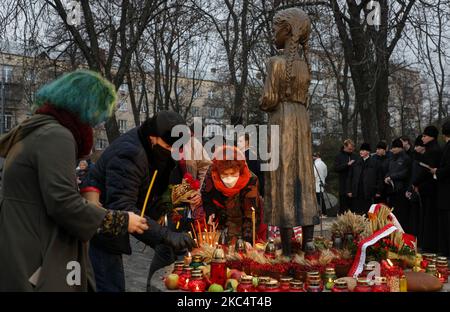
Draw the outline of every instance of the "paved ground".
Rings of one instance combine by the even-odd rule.
[[[144,249],[144,244],[139,242],[132,237],[131,242],[133,252],[131,256],[124,256],[124,261],[126,284],[126,291],[131,292],[142,292],[146,291],[147,276],[152,257],[154,252],[152,248],[148,247]],[[334,218],[325,218],[323,222],[323,237],[330,237],[330,227]],[[316,236],[320,234],[320,226],[316,226]]]

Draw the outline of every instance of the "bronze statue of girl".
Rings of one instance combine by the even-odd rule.
[[[281,234],[284,256],[290,256],[291,252],[290,240],[293,232],[293,227],[301,225],[303,229],[303,245],[313,238],[314,226],[320,222],[317,207],[313,169],[311,131],[308,110],[308,93],[311,77],[308,56],[308,43],[311,30],[311,23],[307,13],[297,8],[291,8],[280,11],[274,16],[273,29],[276,48],[283,51],[280,55],[269,58],[267,66],[267,74],[262,101],[260,106],[261,110],[268,112],[270,125],[279,125],[280,139],[279,167],[266,173],[265,202],[265,220],[267,224],[279,226]]]

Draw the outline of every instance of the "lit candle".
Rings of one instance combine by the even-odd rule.
[[[253,247],[255,246],[256,236],[256,222],[255,211],[254,207],[251,207],[252,211],[252,239]]]

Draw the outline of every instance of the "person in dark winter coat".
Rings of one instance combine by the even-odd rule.
[[[367,213],[370,207],[374,202],[376,198],[379,198],[382,187],[382,177],[379,172],[375,158],[370,155],[370,145],[366,143],[362,143],[360,150],[360,157],[353,165],[350,171],[347,181],[347,196],[352,199],[352,211],[359,214],[363,214]]]
[[[423,156],[422,164],[428,167],[427,168],[421,165],[418,175],[413,183],[414,187],[420,192],[424,214],[423,221],[423,237],[422,242],[418,241],[418,244],[424,251],[436,253],[438,250],[438,219],[437,196],[437,181],[428,168],[438,168],[441,161],[442,151],[437,141],[439,130],[433,126],[426,127],[422,136],[422,140],[425,146],[425,152]]]
[[[387,145],[384,141],[380,141],[377,145],[376,148],[376,152],[373,156],[375,159],[377,163],[377,170],[382,177],[385,177],[388,170],[389,160],[389,159],[392,155],[389,155],[390,157],[388,157],[387,149]],[[387,202],[386,191],[386,186],[384,185],[381,190],[380,195],[380,197],[376,199],[376,203],[385,203]]]
[[[78,167],[76,171],[78,185],[83,185],[86,183],[85,181],[88,176],[89,168],[88,169],[88,164],[86,160],[81,160],[78,165]]]
[[[442,133],[446,144],[444,149],[439,167],[431,169],[431,173],[435,175],[437,179],[438,189],[439,229],[439,253],[446,257],[450,257],[450,119],[442,127]]]
[[[404,151],[410,158],[411,159],[414,152],[413,148],[412,147],[411,140],[408,136],[404,135],[400,137],[401,143],[402,141]]]
[[[265,184],[264,173],[261,169],[261,162],[258,158],[257,155],[250,146],[250,137],[248,133],[244,134],[246,135],[240,137],[238,141],[238,148],[244,153],[248,167],[258,178],[259,186],[259,191],[262,196],[264,196],[264,186]]]
[[[171,231],[166,227],[161,226],[155,221],[160,215],[157,206],[158,197],[162,195],[168,187],[170,173],[176,164],[171,156],[171,145],[180,138],[171,136],[172,127],[185,124],[183,118],[175,112],[161,111],[146,121],[140,126],[129,131],[114,141],[104,152],[89,175],[89,188],[96,187],[100,193],[100,202],[108,209],[141,212],[150,182],[155,170],[158,170],[146,211],[150,228],[141,235],[134,235],[138,239],[152,247],[162,243],[168,244],[176,250],[180,250],[192,247],[194,243],[190,237],[184,233],[176,233]],[[103,235],[97,235],[92,239],[89,252],[94,269],[97,283],[98,291],[112,292],[117,291],[125,291],[125,282],[122,259],[122,254],[131,254],[129,235],[111,238]]]
[[[141,232],[148,229],[145,219],[131,212],[107,210],[83,198],[78,191],[75,169],[77,159],[86,157],[92,149],[93,135],[92,126],[102,122],[111,115],[116,99],[114,86],[96,73],[91,71],[79,70],[62,76],[41,88],[36,95],[36,111],[32,116],[0,138],[0,156],[5,157],[3,186],[0,197],[0,291],[61,292],[95,291],[95,281],[87,250],[89,241],[96,232],[111,237],[129,232]]]
[[[388,166],[388,170],[385,175],[384,182],[386,187],[388,203],[391,208],[394,208],[394,213],[402,226],[406,233],[410,233],[410,224],[409,226],[410,218],[410,207],[408,199],[406,197],[406,192],[409,186],[411,166],[411,160],[404,150],[402,142],[399,138],[392,142],[391,149],[393,156],[390,160]]]
[[[425,146],[422,140],[422,135],[420,135],[415,139],[414,150],[412,156],[410,186],[405,196],[410,200],[410,210],[411,208],[409,224],[410,226],[410,231],[409,233],[417,237],[418,241],[422,242],[423,238],[423,219],[424,213],[420,193],[412,187],[413,182],[418,178],[418,175],[422,168],[419,163],[423,161],[423,156],[425,152]]]
[[[354,153],[355,145],[351,139],[345,140],[342,148],[338,155],[336,156],[334,164],[334,169],[339,175],[339,214],[351,209],[352,200],[347,196],[347,178],[352,165],[353,165],[357,158],[357,157]]]

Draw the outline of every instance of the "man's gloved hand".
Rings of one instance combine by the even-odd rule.
[[[164,243],[169,245],[175,249],[176,250],[181,250],[185,249],[192,250],[195,245],[194,241],[190,236],[185,233],[171,232],[173,231],[167,230],[163,235],[163,241]]]

